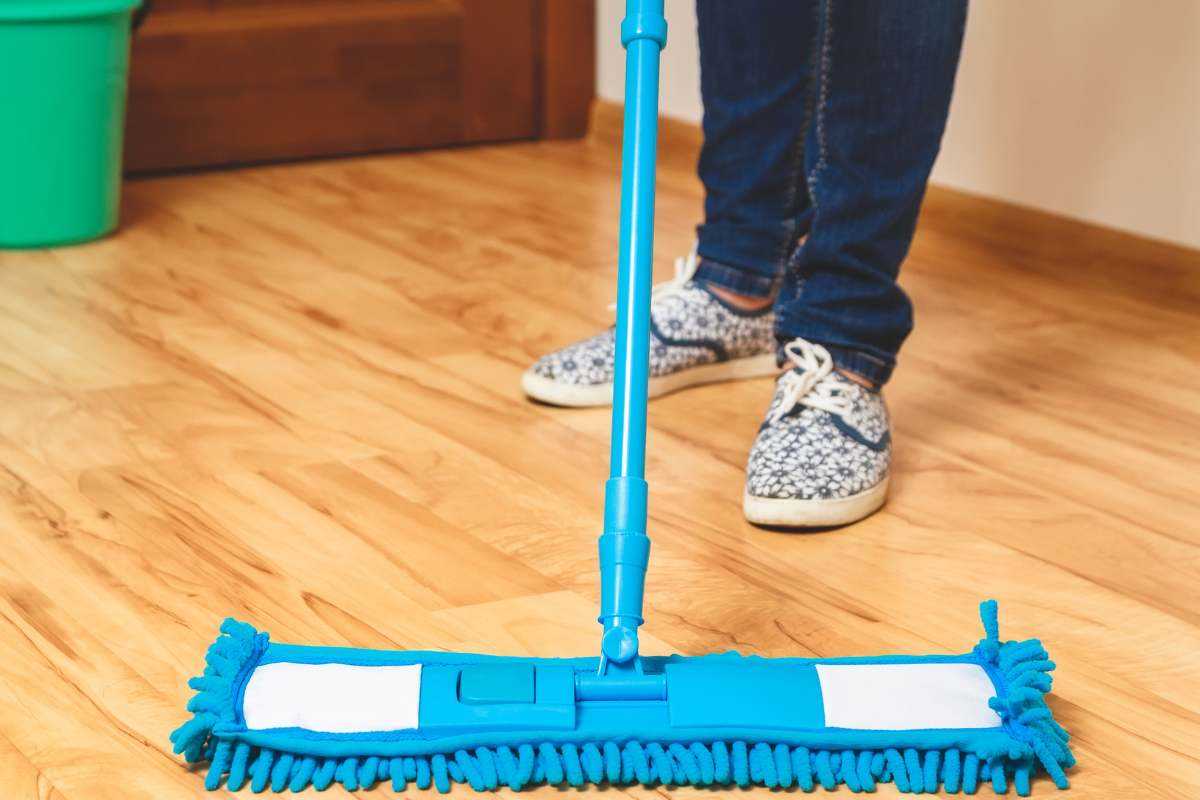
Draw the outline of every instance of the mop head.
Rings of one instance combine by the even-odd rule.
[[[227,619],[207,655],[204,675],[189,681],[196,694],[187,707],[195,716],[171,735],[175,750],[191,762],[208,762],[207,789],[298,790],[341,784],[349,791],[387,781],[398,792],[412,784],[445,792],[458,782],[479,790],[570,784],[722,785],[872,790],[887,781],[903,792],[973,792],[984,782],[1003,794],[1011,783],[1019,795],[1028,795],[1032,778],[1044,771],[1060,789],[1069,786],[1064,770],[1073,764],[1066,731],[1054,721],[1045,700],[1054,666],[1038,639],[1000,642],[994,600],[981,605],[985,636],[969,653],[954,655],[768,659],[735,654],[643,658],[645,674],[665,673],[665,697],[644,700],[576,699],[578,680],[597,671],[597,659],[534,659],[434,652],[400,652],[276,644],[247,624]]]

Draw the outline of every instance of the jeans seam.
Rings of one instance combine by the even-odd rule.
[[[793,144],[791,153],[786,207],[789,218],[789,224],[777,255],[777,274],[781,275],[790,267],[795,246],[796,232],[798,228],[797,211],[797,200],[802,182],[805,142],[813,119],[816,100],[814,90],[818,84],[817,73],[817,32],[814,30],[809,50],[811,54],[810,59],[809,75],[804,98],[805,111],[798,134]]]
[[[805,123],[792,146],[790,161],[788,188],[788,193],[785,199],[785,207],[788,220],[776,254],[776,273],[780,274],[785,270],[791,254],[798,227],[796,209],[803,158],[803,141],[807,134]]]
[[[824,0],[821,4],[821,37],[819,83],[815,108],[815,120],[818,151],[818,159],[808,176],[810,202],[814,210],[818,207],[816,192],[820,173],[826,168],[828,151],[825,119],[829,93],[829,79],[832,68],[832,0]]]

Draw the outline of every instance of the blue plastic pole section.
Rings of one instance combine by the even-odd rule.
[[[653,241],[660,49],[665,46],[667,29],[662,0],[627,0],[626,16],[621,25],[621,38],[627,54],[623,143],[614,391],[612,414],[610,475],[605,487],[604,531],[598,542],[601,574],[601,674],[640,672],[637,629],[642,623],[643,592],[650,544],[647,534],[647,485],[645,479],[646,413],[649,370],[649,327]]]

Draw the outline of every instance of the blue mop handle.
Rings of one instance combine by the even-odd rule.
[[[626,15],[621,27],[622,43],[626,50],[626,72],[614,389],[611,434],[610,476],[605,487],[604,532],[599,541],[601,584],[602,663],[626,664],[634,659],[638,651],[637,627],[642,624],[643,591],[650,544],[647,534],[647,484],[644,478],[649,368],[649,334],[655,192],[655,164],[657,137],[659,58],[666,41],[667,25],[663,13],[663,0],[627,0]]]

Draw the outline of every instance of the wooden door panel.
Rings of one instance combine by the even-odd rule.
[[[266,161],[540,136],[582,135],[593,84],[577,76],[591,70],[591,31],[560,25],[551,37],[544,27],[547,9],[560,3],[572,3],[575,17],[592,4],[583,0],[160,0],[135,36],[131,63],[126,165],[130,171]],[[543,50],[571,51],[562,35],[578,39],[580,58],[555,66],[556,81],[548,81]],[[563,83],[557,72],[573,70],[580,86],[565,102],[543,87]],[[546,112],[569,121],[554,127],[545,125]]]
[[[537,125],[535,103],[536,87],[534,26],[538,0],[462,0],[464,29],[463,54],[464,106],[463,141],[482,141],[534,137]]]

